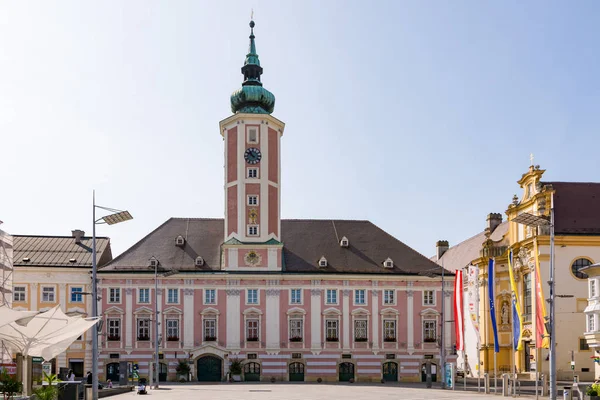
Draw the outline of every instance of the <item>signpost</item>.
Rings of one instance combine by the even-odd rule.
[[[44,362],[44,358],[42,357],[32,357],[32,363],[36,364],[40,364]]]

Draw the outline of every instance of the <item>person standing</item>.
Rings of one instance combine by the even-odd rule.
[[[72,382],[76,381],[75,380],[75,375],[72,369],[70,369],[67,374],[67,381]]]
[[[92,385],[93,383],[93,379],[91,371],[88,371],[87,374],[87,378],[86,376],[87,381],[85,382],[89,385]]]

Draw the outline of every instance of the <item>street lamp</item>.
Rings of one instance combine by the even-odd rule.
[[[156,378],[155,389],[159,388],[159,324],[158,293],[158,283],[159,261],[153,257],[151,257],[149,268],[154,268],[155,276],[154,275],[155,285],[155,297],[154,301],[155,307],[155,321],[154,328],[155,326],[154,342],[155,348],[154,375],[151,377]],[[161,268],[161,277],[166,277],[174,275],[179,272],[176,270],[166,270]]]
[[[96,244],[96,224],[102,224],[112,225],[134,219],[129,212],[100,206],[97,206],[95,202],[95,191],[93,191],[93,226],[92,249],[92,317],[98,317],[98,304],[97,281]],[[94,324],[93,328],[92,339],[92,400],[98,400],[98,360],[99,356],[98,341],[98,324]],[[96,208],[113,213],[96,220]]]
[[[550,400],[556,400],[557,394],[556,363],[556,346],[555,319],[555,297],[557,297],[554,292],[555,286],[555,250],[554,241],[555,237],[554,228],[555,224],[554,219],[553,193],[551,197],[550,218],[542,216],[538,216],[528,213],[522,213],[513,219],[512,222],[532,227],[549,226],[550,230],[550,281],[549,279],[550,297],[548,300],[550,308],[550,314],[547,327],[549,327],[548,332],[550,339],[549,369],[550,389]]]

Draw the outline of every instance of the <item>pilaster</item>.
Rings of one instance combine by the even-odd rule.
[[[133,332],[132,334],[133,326],[133,289],[128,286],[125,290],[125,346],[128,350],[132,348],[132,342]]]
[[[266,290],[266,321],[265,325],[267,330],[266,333],[266,347],[269,352],[279,352],[280,344],[280,329],[281,331],[279,314],[280,296],[280,289],[270,288]]]
[[[240,304],[241,298],[240,293],[240,289],[231,287],[226,290],[226,347],[230,350],[240,350],[240,323],[241,319]]]
[[[414,306],[413,297],[414,293],[412,288],[406,291],[407,297],[407,319],[406,323],[407,329],[407,350],[409,354],[414,354]]]
[[[67,295],[66,291],[68,286],[64,283],[60,283],[58,286],[58,297],[61,310],[66,313],[67,311]]]
[[[192,288],[184,288],[183,292],[184,324],[183,340],[184,344],[184,348],[189,349],[194,348],[194,300],[195,290]],[[204,334],[200,331],[200,335]],[[215,294],[218,296],[218,293]]]
[[[371,291],[372,295],[371,297],[372,311],[372,319],[371,317],[372,325],[372,339],[371,337],[372,345],[372,349],[375,351],[379,349],[379,336],[380,338],[379,329],[380,324],[379,307],[379,303],[380,299],[379,294],[379,290],[375,288]]]
[[[322,289],[314,288],[310,290],[311,300],[311,349],[314,352],[321,352],[322,333],[321,335],[322,323],[321,317],[322,299]]]
[[[35,311],[39,310],[38,309],[38,283],[31,283],[30,286],[30,310]]]
[[[342,312],[342,321],[343,331],[342,329],[343,334],[342,335],[343,341],[342,345],[344,350],[350,350],[350,310],[349,312],[350,304],[350,295],[351,289],[343,289]]]

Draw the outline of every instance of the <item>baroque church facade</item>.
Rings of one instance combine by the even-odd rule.
[[[176,367],[180,361],[190,362],[192,379],[198,381],[224,381],[227,377],[232,359],[242,361],[242,380],[323,381],[420,381],[426,364],[441,375],[442,342],[449,362],[455,359],[451,351],[454,341],[453,326],[444,322],[452,320],[452,276],[446,276],[445,286],[441,267],[368,221],[350,220],[281,220],[281,147],[285,124],[273,116],[276,97],[262,86],[262,74],[251,21],[250,47],[242,68],[243,86],[231,95],[232,115],[219,123],[220,133],[224,137],[225,183],[225,214],[223,219],[189,218],[171,218],[99,270],[100,314],[105,321],[100,343],[99,376],[103,379],[116,379],[121,360],[137,364],[140,377],[151,374],[154,350],[155,320],[159,322],[159,379],[178,380]]]

